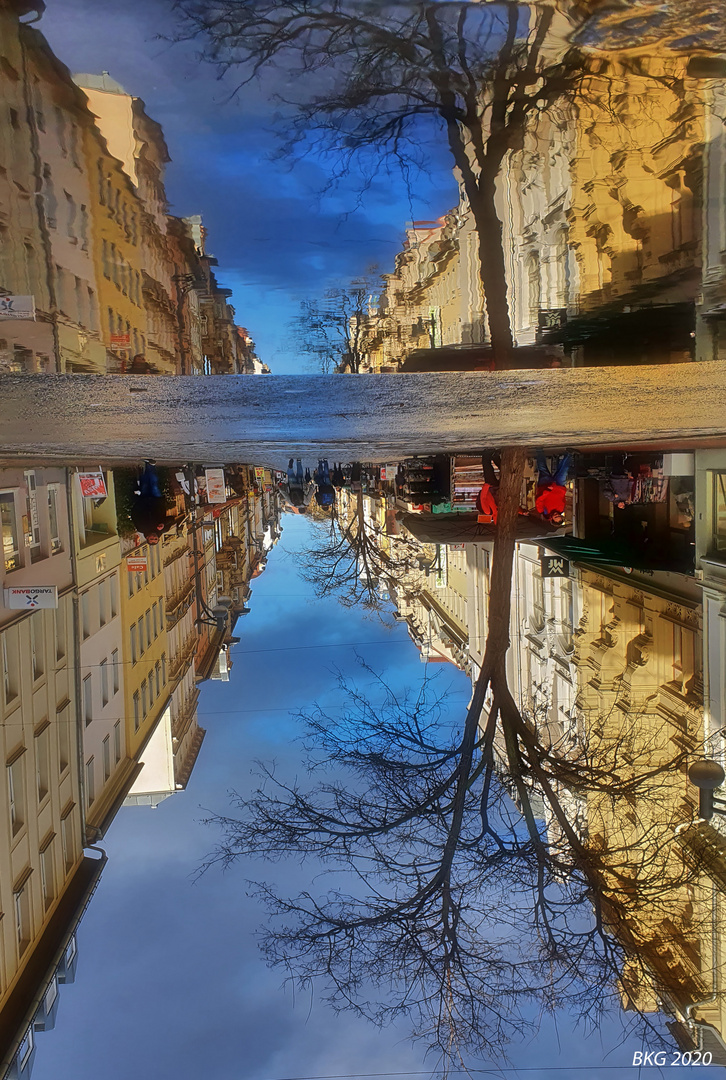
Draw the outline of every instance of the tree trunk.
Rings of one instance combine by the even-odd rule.
[[[489,176],[484,174],[479,177],[476,194],[468,195],[477,231],[479,272],[483,291],[490,339],[497,368],[511,368],[514,344],[509,311],[507,282],[502,234],[502,226],[497,213],[495,201],[495,175]]]
[[[500,670],[510,643],[509,631],[510,626],[511,591],[514,555],[523,476],[528,451],[521,448],[505,448],[501,455],[501,479],[498,496],[497,526],[491,566],[489,596],[489,614],[486,645],[484,651],[483,668],[493,672]]]

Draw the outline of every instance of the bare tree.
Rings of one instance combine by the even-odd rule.
[[[425,554],[419,542],[398,538],[389,542],[366,520],[362,491],[350,496],[350,512],[343,518],[339,509],[319,520],[313,519],[311,543],[301,552],[300,571],[305,580],[313,585],[318,596],[335,595],[345,607],[362,606],[371,611],[381,611],[388,607],[382,595],[392,590],[399,581],[412,567],[424,565]]]
[[[479,240],[479,271],[484,293],[491,341],[500,366],[505,366],[514,346],[508,305],[501,223],[497,214],[495,184],[506,154],[520,144],[529,119],[569,90],[579,74],[569,61],[567,43],[559,36],[556,46],[547,38],[554,18],[554,8],[505,0],[501,3],[417,2],[387,5],[363,0],[322,0],[316,4],[295,0],[280,5],[276,0],[175,0],[183,22],[182,36],[203,38],[206,56],[225,70],[233,70],[242,85],[267,69],[283,68],[294,73],[301,93],[294,101],[292,145],[310,145],[311,131],[323,134],[341,172],[349,168],[352,161],[392,158],[407,172],[424,162],[419,145],[432,128],[445,138],[471,208]],[[578,25],[588,16],[573,17]]]
[[[363,333],[370,305],[374,300],[379,283],[374,268],[370,268],[363,277],[355,280],[345,287],[330,288],[320,298],[307,298],[301,301],[299,313],[291,320],[290,330],[297,349],[311,358],[314,366],[325,374],[335,371],[347,371],[358,373],[365,358],[364,337]]]
[[[334,877],[328,893],[287,896],[265,883],[258,890],[276,918],[263,936],[266,957],[302,985],[321,980],[336,1008],[351,1008],[381,1024],[399,1015],[410,1017],[415,1033],[443,1054],[501,1053],[506,1043],[532,1029],[542,1011],[568,1008],[593,1025],[623,989],[660,978],[650,926],[665,925],[677,905],[699,933],[687,891],[698,875],[674,852],[673,833],[683,817],[673,786],[693,745],[672,743],[660,724],[646,736],[638,713],[609,733],[607,724],[589,723],[575,747],[562,744],[540,717],[521,714],[505,680],[514,518],[524,453],[507,450],[501,490],[500,521],[490,576],[490,625],[481,670],[463,725],[443,715],[443,702],[425,681],[419,693],[402,697],[377,679],[380,702],[352,683],[342,683],[350,706],[342,718],[317,710],[305,715],[308,769],[339,774],[306,788],[263,767],[263,786],[248,799],[236,799],[237,815],[215,819],[224,837],[209,861],[227,863],[241,857],[320,859]],[[638,806],[634,824],[622,830],[623,806]]]
[[[225,836],[209,862],[229,863],[243,856],[275,861],[287,857],[320,860],[332,879],[328,887],[290,897],[264,883],[257,889],[275,918],[262,934],[266,958],[302,986],[322,981],[336,1008],[351,1008],[381,1024],[401,1015],[410,1018],[416,1035],[452,1058],[467,1051],[499,1055],[510,1040],[535,1032],[542,1012],[566,1008],[595,1026],[605,1008],[616,1004],[624,975],[633,987],[655,979],[647,936],[639,930],[638,911],[654,925],[688,906],[688,886],[697,878],[674,853],[673,833],[678,817],[671,808],[671,775],[683,764],[684,751],[657,752],[656,742],[638,737],[639,716],[631,717],[631,739],[589,733],[574,752],[540,736],[540,717],[523,717],[498,695],[481,715],[476,697],[462,729],[446,710],[445,697],[429,679],[414,693],[398,693],[366,667],[372,688],[340,678],[347,705],[341,717],[316,708],[304,715],[310,786],[284,780],[271,768],[262,768],[263,785],[249,799],[236,799],[237,815],[214,820]],[[606,804],[619,808],[624,799],[638,800],[643,824],[636,849],[612,832],[599,837]],[[588,807],[581,822],[572,814],[572,794]]]

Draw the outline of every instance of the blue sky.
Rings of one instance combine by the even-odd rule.
[[[263,359],[279,374],[307,371],[307,360],[298,358],[285,327],[302,297],[322,294],[327,287],[345,284],[374,264],[390,271],[407,220],[441,216],[457,198],[448,155],[444,148],[432,149],[429,172],[418,176],[413,203],[400,175],[381,175],[359,200],[356,175],[326,195],[319,195],[329,178],[329,165],[321,159],[308,159],[292,169],[286,161],[273,159],[278,143],[270,131],[274,109],[270,86],[253,85],[231,99],[232,81],[219,81],[211,67],[199,63],[193,45],[170,45],[159,38],[174,31],[170,0],[47,0],[47,12],[38,25],[61,60],[74,72],[108,72],[130,92],[144,99],[149,114],[163,126],[172,159],[167,172],[167,187],[172,213],[182,216],[200,212],[209,230],[209,249],[219,260],[219,281],[231,288],[239,322],[250,329]]]
[[[39,1036],[34,1080],[103,1080],[203,1078],[207,1080],[253,1080],[376,1073],[428,1073],[422,1048],[409,1044],[405,1027],[380,1032],[352,1014],[336,1016],[318,1001],[281,989],[281,973],[267,969],[258,953],[254,933],[266,916],[246,893],[246,879],[272,878],[288,888],[310,884],[316,868],[259,864],[235,867],[225,874],[213,869],[195,883],[193,873],[212,847],[217,833],[201,822],[207,811],[228,811],[230,790],[250,786],[253,760],[277,760],[284,771],[295,772],[299,758],[298,729],[290,710],[315,701],[330,704],[340,700],[332,668],[355,673],[358,653],[395,683],[416,685],[424,670],[402,624],[387,630],[376,620],[340,607],[334,600],[316,601],[296,571],[296,559],[310,525],[301,518],[285,517],[282,539],[271,554],[265,574],[255,581],[250,614],[241,620],[230,683],[205,683],[198,711],[207,735],[187,790],[164,801],[158,809],[122,808],[106,839],[109,862],[79,932],[79,964],[75,984],[62,989],[56,1030]],[[566,1015],[544,1023],[538,1040],[511,1048],[511,1064],[532,1080],[559,1075],[611,1076],[638,1076],[627,1067],[639,1042],[621,1044],[620,1018],[607,1019],[599,1033],[586,1040]],[[465,675],[448,666],[441,670],[454,710],[464,709],[471,689]],[[668,1075],[679,1080],[685,1071],[668,1068]]]

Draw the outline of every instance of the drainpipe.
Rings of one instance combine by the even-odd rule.
[[[712,1027],[706,1022],[692,1018],[692,1012],[696,1009],[715,1001],[718,995],[717,986],[718,959],[719,955],[717,925],[718,892],[715,884],[712,884],[712,993],[707,997],[692,1003],[686,1007],[684,1015],[689,1026],[702,1027]]]
[[[83,736],[85,727],[82,706],[81,652],[82,642],[80,608],[77,575],[77,541],[74,516],[73,485],[75,481],[75,473],[67,468],[67,503],[69,542],[72,562],[73,592],[73,638],[77,653],[77,661],[74,666],[74,688],[76,703],[75,713],[76,719],[78,779],[82,830],[82,847],[88,846],[88,838],[86,820],[86,810]]]
[[[18,37],[22,60],[23,88],[23,97],[30,136],[30,147],[35,175],[35,203],[45,260],[46,278],[56,371],[61,372],[61,356],[58,323],[58,308],[54,274],[54,263],[52,251],[52,242],[46,215],[43,194],[43,175],[35,110],[30,85],[26,43],[22,27],[28,23],[20,24]],[[38,18],[42,13],[42,6]]]

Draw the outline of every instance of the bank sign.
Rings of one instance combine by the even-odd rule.
[[[28,610],[58,608],[57,586],[36,586],[34,587],[19,587],[5,588],[5,606],[12,610]]]
[[[34,296],[2,296],[0,299],[0,320],[9,319],[35,320]]]

